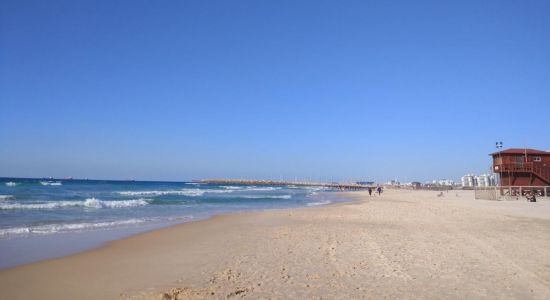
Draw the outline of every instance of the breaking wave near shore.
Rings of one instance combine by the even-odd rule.
[[[93,222],[73,223],[66,223],[42,225],[28,226],[0,229],[0,237],[14,237],[34,234],[39,235],[45,235],[58,233],[83,231],[97,229],[106,229],[116,227],[125,227],[149,223],[162,222],[166,222],[166,219],[156,218],[144,218],[140,219],[134,218],[134,219]],[[174,218],[169,221],[183,221],[192,219],[192,216],[184,218]]]
[[[52,201],[40,203],[0,203],[0,209],[4,210],[13,209],[46,209],[69,208],[81,207],[84,208],[121,208],[148,205],[150,200],[148,199],[123,200],[115,201],[105,201],[94,198],[91,198],[84,201]]]
[[[11,195],[0,195],[0,201],[14,200],[13,199],[15,198]]]

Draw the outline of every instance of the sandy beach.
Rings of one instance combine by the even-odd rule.
[[[370,197],[365,192],[351,192],[342,194],[355,200],[349,203],[306,208],[225,215],[150,232],[113,242],[101,248],[62,258],[12,268],[0,272],[0,299],[224,299],[228,298],[271,299],[435,299],[550,299],[550,202],[529,203],[524,201],[503,202],[474,200],[472,191],[451,191],[438,198],[437,192],[388,190],[380,197]]]

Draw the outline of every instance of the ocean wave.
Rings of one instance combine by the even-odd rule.
[[[280,187],[273,187],[269,186],[265,187],[253,186],[220,186],[223,188],[227,190],[246,191],[270,191],[279,190],[282,188]]]
[[[156,190],[148,191],[125,191],[117,192],[118,194],[126,196],[152,196],[173,195],[196,196],[200,196],[204,194],[205,190],[195,189],[186,189],[182,190],[170,190],[160,191]]]
[[[16,198],[15,197],[11,195],[0,195],[0,201],[12,200]]]
[[[207,190],[202,190],[206,193],[230,193],[234,191],[230,190],[219,190],[209,189]]]
[[[229,190],[241,190],[244,188],[241,186],[220,186],[223,188]]]
[[[89,230],[110,228],[135,225],[158,222],[173,222],[193,219],[193,216],[187,216],[181,217],[177,217],[159,218],[160,217],[138,219],[134,218],[125,220],[111,221],[88,222],[80,223],[66,223],[56,224],[40,225],[24,227],[20,227],[0,229],[0,237],[8,237],[32,234],[38,234],[42,235],[49,234]]]
[[[97,229],[121,226],[128,225],[133,225],[145,223],[147,221],[140,219],[131,219],[127,220],[106,222],[86,223],[60,224],[54,224],[24,227],[9,228],[5,229],[0,229],[0,237],[10,236],[14,236],[30,234],[50,234],[62,232],[77,231],[91,229]]]
[[[99,208],[124,208],[129,207],[144,206],[149,204],[151,200],[149,199],[141,199],[127,200],[107,201],[101,200],[94,198],[88,198],[84,203],[84,207]]]
[[[149,199],[139,199],[129,200],[109,201],[101,200],[94,198],[90,198],[83,201],[61,201],[42,203],[0,203],[0,210],[25,209],[52,209],[73,207],[96,208],[96,209],[103,208],[124,208],[148,205],[151,200]]]
[[[321,191],[330,189],[328,187],[320,186],[309,186],[304,188],[307,190],[312,191]]]
[[[307,203],[307,206],[314,206],[325,205],[331,203],[330,201],[326,200],[322,201],[314,202]]]
[[[283,189],[280,187],[261,187],[253,186],[249,186],[244,189],[247,191],[271,191]]]
[[[40,184],[46,186],[60,186],[63,184],[60,182],[44,181],[40,181]]]
[[[244,196],[240,196],[243,198],[250,199],[291,199],[292,197],[292,195],[252,195],[248,195]]]
[[[179,195],[195,197],[204,195],[206,193],[229,193],[233,190],[222,190],[200,189],[183,189],[181,190],[169,190],[161,191],[157,190],[147,191],[121,191],[116,194],[127,196],[153,196],[174,195]]]
[[[21,183],[13,182],[6,182],[5,185],[8,186],[16,186],[20,184]]]

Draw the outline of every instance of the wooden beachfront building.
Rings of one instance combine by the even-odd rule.
[[[546,151],[531,149],[508,149],[490,154],[493,159],[493,172],[500,174],[500,186],[515,187],[537,187],[550,186],[550,151]]]

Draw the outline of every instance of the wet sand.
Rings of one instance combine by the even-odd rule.
[[[550,299],[550,201],[533,203],[522,201],[503,202],[474,200],[472,191],[452,191],[436,198],[438,192],[389,190],[380,197],[370,197],[363,192],[344,193],[357,201],[352,203],[306,208],[226,215],[149,232],[110,243],[104,247],[71,256],[0,271],[0,299],[190,299],[263,298],[280,299],[433,298]]]

